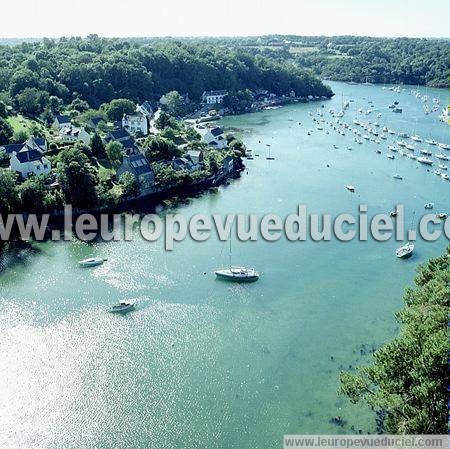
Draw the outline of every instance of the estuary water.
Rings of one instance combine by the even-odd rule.
[[[445,238],[433,243],[417,242],[415,256],[404,262],[393,255],[399,242],[287,242],[233,242],[233,263],[253,266],[263,273],[257,284],[237,285],[216,281],[212,271],[228,263],[228,246],[213,237],[202,244],[188,239],[177,244],[173,252],[164,252],[162,242],[148,243],[137,236],[132,242],[69,242],[33,244],[34,252],[20,254],[0,275],[0,445],[3,449],[58,448],[264,449],[282,447],[282,434],[375,432],[374,413],[362,405],[353,405],[338,394],[340,372],[370,362],[371,352],[398,332],[394,314],[402,306],[402,290],[412,282],[417,265],[442,252],[448,243]],[[387,145],[395,141],[354,143],[352,134],[339,135],[326,124],[321,132],[311,120],[318,108],[329,122],[329,109],[341,110],[342,101],[353,100],[342,120],[378,120],[382,126],[448,143],[448,127],[437,120],[437,114],[424,115],[422,101],[410,93],[411,86],[398,94],[378,86],[353,85],[329,82],[336,95],[331,101],[296,105],[224,119],[222,125],[235,129],[258,157],[246,162],[249,171],[217,192],[207,193],[163,212],[179,212],[189,217],[197,213],[246,213],[287,215],[295,212],[298,204],[307,204],[310,213],[356,213],[359,204],[368,204],[370,215],[389,212],[397,202],[406,206],[407,223],[414,212],[421,216],[425,202],[435,202],[435,212],[450,211],[449,184],[413,160],[396,155],[395,161],[387,159]],[[137,299],[137,309],[124,317],[107,313],[107,307],[121,299]],[[90,270],[77,268],[77,261],[94,255],[109,259],[104,265]],[[447,91],[419,88],[421,93],[447,104]],[[403,114],[395,114],[387,107],[396,99],[403,108]],[[361,108],[366,111],[372,104],[374,110],[368,115],[356,113]],[[343,187],[348,183],[357,187],[353,195]],[[391,178],[397,170],[403,177],[402,181]],[[273,160],[265,160],[269,143]]]

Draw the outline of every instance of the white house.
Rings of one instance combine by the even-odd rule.
[[[23,178],[27,178],[30,174],[39,175],[48,174],[51,170],[51,163],[39,150],[31,149],[11,154],[10,163],[10,169],[19,173]]]
[[[87,145],[90,143],[90,134],[83,128],[78,128],[70,125],[60,128],[59,132],[59,136],[60,140],[66,142],[70,142],[81,141]]]
[[[222,149],[227,147],[227,142],[226,137],[222,128],[218,126],[209,124],[203,124],[201,125],[196,125],[194,129],[199,133],[202,138],[202,140],[210,146],[218,149]]]
[[[226,90],[217,90],[213,91],[204,91],[202,95],[202,103],[209,104],[221,104],[223,101],[224,97],[228,94]]]
[[[135,134],[139,133],[143,135],[148,135],[148,124],[146,115],[139,111],[135,112],[137,113],[131,115],[129,114],[124,114],[122,121],[122,127],[131,133]]]

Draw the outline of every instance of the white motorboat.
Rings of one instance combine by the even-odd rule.
[[[402,259],[406,259],[412,256],[414,249],[414,243],[410,242],[407,243],[407,244],[401,247],[396,250],[396,255],[397,257]]]
[[[430,159],[426,157],[420,157],[416,159],[418,160],[417,161],[422,164],[429,165],[433,165],[433,160]]]
[[[98,266],[104,263],[107,259],[96,257],[92,258],[89,258],[82,260],[78,262],[79,266],[82,267],[86,268],[89,267],[93,267]]]
[[[123,300],[116,304],[111,307],[110,306],[109,312],[114,313],[126,313],[130,311],[135,309],[135,303],[131,301]]]
[[[252,268],[230,266],[229,268],[221,269],[215,271],[215,274],[218,278],[231,281],[240,282],[253,282],[259,280],[259,273]]]
[[[426,156],[432,156],[433,153],[430,151],[425,149],[421,149],[420,152],[422,154]]]
[[[425,209],[430,210],[434,208],[434,203],[430,202],[424,205],[424,207]]]
[[[397,147],[393,146],[394,145],[389,145],[388,148],[388,150],[396,152],[398,151]]]
[[[435,140],[431,139],[427,140],[429,139],[425,140],[426,143],[430,145],[437,145],[437,142]]]
[[[439,168],[442,170],[448,171],[446,170],[448,170],[448,166],[447,166],[443,164],[439,164]]]
[[[415,151],[415,150],[414,146],[413,146],[409,144],[405,144],[405,148],[410,151]]]
[[[394,160],[395,158],[395,156],[391,154],[387,154],[387,158],[391,160]]]
[[[446,160],[446,161],[450,160],[450,158],[447,156],[441,153],[437,154],[436,153],[435,157],[442,160]]]
[[[448,215],[447,213],[439,213],[435,216],[439,219],[446,219]]]
[[[354,191],[355,193],[356,188],[355,190],[355,186],[351,185],[347,185],[345,186],[347,190],[353,193]]]
[[[401,180],[404,178],[399,174],[397,173],[393,175],[394,180],[395,179]]]
[[[415,135],[414,135],[410,137],[411,139],[412,140],[416,142],[422,142],[422,140],[419,136]]]
[[[403,140],[399,141],[396,142],[398,146],[400,146],[404,147],[408,144],[404,141]]]
[[[443,143],[438,143],[438,146],[443,149],[448,150],[450,150],[450,145]]]
[[[441,173],[441,177],[442,179],[447,181],[450,180],[450,178],[448,174],[446,173]]]

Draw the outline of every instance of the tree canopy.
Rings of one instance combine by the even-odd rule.
[[[80,112],[86,109],[86,105],[97,109],[101,104],[109,104],[107,110],[109,119],[119,120],[124,112],[131,112],[131,103],[145,100],[156,101],[164,94],[175,90],[198,102],[203,90],[224,89],[235,91],[250,89],[266,89],[277,94],[286,94],[293,90],[300,95],[331,95],[330,89],[322,84],[315,76],[289,63],[260,55],[252,55],[240,48],[231,48],[213,43],[176,40],[109,39],[91,35],[87,38],[64,38],[57,40],[44,39],[38,42],[29,42],[18,45],[0,45],[0,98],[10,97],[12,104],[25,113],[35,115],[47,110],[57,111],[62,104]],[[172,97],[169,107],[176,113],[179,107],[178,100]],[[125,109],[123,98],[130,102]]]
[[[442,256],[431,260],[419,268],[415,281],[416,287],[407,289],[404,296],[405,307],[397,314],[397,319],[401,326],[401,332],[394,340],[381,347],[374,355],[372,364],[358,369],[356,374],[341,373],[342,392],[350,398],[353,403],[362,399],[385,415],[383,430],[395,434],[447,434],[447,387],[450,381],[447,358],[450,348],[447,333],[450,299],[450,249]]]

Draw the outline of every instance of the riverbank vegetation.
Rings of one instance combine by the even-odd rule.
[[[74,110],[81,112],[90,108],[96,108],[117,98],[124,98],[134,102],[157,101],[163,95],[174,90],[187,95],[192,101],[198,102],[204,90],[222,89],[234,92],[259,89],[264,89],[279,95],[293,91],[299,96],[331,96],[331,90],[310,73],[283,61],[261,55],[252,55],[239,48],[231,48],[205,43],[192,43],[170,40],[150,42],[133,39],[107,39],[92,35],[85,39],[79,38],[44,39],[39,42],[26,42],[12,46],[0,46],[0,100],[27,116],[38,117],[47,122],[51,122],[52,114]]]
[[[364,401],[378,411],[380,417],[378,431],[384,431],[395,434],[445,434],[448,430],[447,388],[450,383],[448,367],[448,356],[450,348],[447,331],[450,308],[450,249],[442,256],[431,260],[419,267],[415,282],[415,288],[408,288],[404,295],[405,307],[396,315],[401,328],[400,334],[392,341],[386,344],[374,353],[372,365],[358,368],[357,373],[341,373],[341,391],[350,398],[352,402]]]

